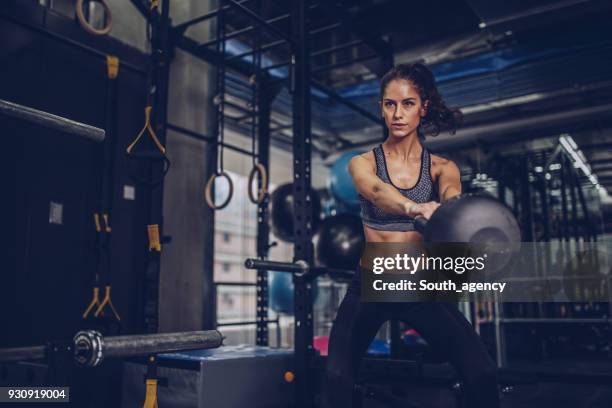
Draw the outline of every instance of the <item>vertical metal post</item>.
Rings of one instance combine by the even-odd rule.
[[[507,359],[505,339],[505,332],[504,317],[503,304],[498,299],[495,295],[494,308],[495,313],[494,324],[494,328],[496,347],[496,362],[498,368],[504,368],[507,364]]]
[[[520,184],[521,211],[522,215],[524,240],[528,242],[534,242],[534,224],[532,206],[532,201],[529,170],[529,159],[525,157],[520,160]]]
[[[302,260],[311,265],[313,260],[312,235],[311,156],[311,107],[309,54],[309,39],[306,24],[306,5],[304,0],[291,0],[291,17],[292,49],[291,63],[293,122],[293,167],[294,225],[294,261]],[[314,389],[309,367],[313,357],[312,339],[313,335],[313,318],[311,284],[302,275],[294,274],[295,293],[294,298],[295,330],[295,366],[296,372],[295,407],[312,407],[314,403]]]
[[[153,104],[152,124],[158,137],[163,145],[166,141],[166,131],[170,54],[170,44],[169,37],[171,26],[169,15],[169,0],[163,0],[161,13],[155,9],[151,16],[152,32],[152,48],[151,55],[153,67],[152,89],[154,89]],[[152,261],[150,256],[146,279],[147,283],[145,313],[145,328],[147,332],[154,333],[158,331],[159,319],[159,290],[160,254],[157,252],[155,264],[151,265]],[[151,188],[150,199],[149,222],[156,222],[159,226],[160,236],[163,236],[163,182]],[[162,171],[161,166],[152,166],[151,173],[151,179],[159,178]]]
[[[543,239],[545,242],[549,242],[551,238],[550,218],[549,203],[549,199],[547,186],[548,184],[547,180],[543,177],[541,177],[538,184],[542,211],[543,231],[544,235]]]
[[[569,238],[568,215],[567,190],[567,180],[566,173],[567,167],[571,165],[565,156],[562,156],[561,163],[560,179],[561,183],[561,193],[562,215],[562,241],[564,241],[564,251],[560,251],[563,253],[569,255]]]
[[[258,89],[258,130],[258,162],[265,167],[267,175],[269,173],[270,133],[271,92],[267,83],[265,76],[260,74],[257,79]],[[257,270],[257,299],[256,318],[257,322],[256,335],[256,345],[267,346],[269,343],[268,324],[268,271],[263,271]],[[261,259],[267,259],[269,248],[269,237],[268,208],[269,198],[267,194],[265,198],[257,207],[257,256]]]
[[[585,241],[591,241],[594,235],[588,209],[582,188],[580,184],[579,177],[574,171],[573,173],[573,180],[577,191],[578,197],[583,214],[583,221],[581,224],[584,226],[585,230],[583,234]]]
[[[576,188],[580,188],[574,183],[573,170],[569,165],[567,171],[567,175],[569,179],[570,191],[571,208],[572,218],[572,233],[574,240],[576,243],[576,249],[579,245],[578,218],[577,210],[578,208],[576,192]]]
[[[204,301],[202,313],[202,329],[207,330],[217,329],[217,288],[214,282],[215,250],[215,211],[204,204],[203,214],[204,226],[203,241],[201,247],[204,255],[202,269],[203,276],[202,295]],[[207,88],[211,89],[205,111],[200,119],[205,121],[207,135],[215,135],[214,139],[206,143],[204,161],[205,167],[203,180],[207,180],[217,171],[219,146],[215,142],[218,128],[217,117],[217,107],[213,102],[213,97],[218,94],[217,81],[217,70],[216,65],[211,63],[209,66],[210,72],[207,76]],[[214,37],[217,32],[217,25],[220,19],[212,19],[209,26],[208,33],[209,37]],[[210,0],[210,8],[219,6],[219,1]]]

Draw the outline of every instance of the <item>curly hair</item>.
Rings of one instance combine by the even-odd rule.
[[[449,131],[453,135],[462,122],[463,114],[457,109],[452,109],[447,106],[440,95],[437,88],[434,76],[430,69],[422,63],[413,63],[411,64],[398,64],[385,74],[381,80],[380,87],[380,99],[382,100],[385,91],[388,85],[392,80],[403,79],[410,81],[414,86],[419,94],[423,104],[428,101],[427,113],[421,120],[419,128],[419,136],[423,138],[423,130],[434,136],[439,134],[441,130]]]

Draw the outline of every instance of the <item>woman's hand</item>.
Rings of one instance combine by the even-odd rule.
[[[422,216],[428,220],[429,220],[432,215],[437,209],[440,205],[439,203],[432,201],[425,203],[415,203],[408,207],[407,211],[407,215],[415,219],[418,216]]]

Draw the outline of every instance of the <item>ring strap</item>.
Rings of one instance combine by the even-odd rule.
[[[255,204],[261,204],[264,200],[266,196],[267,192],[267,172],[265,167],[260,163],[256,163],[252,169],[249,175],[247,187],[248,191],[248,195],[251,202]],[[260,177],[261,186],[258,190],[256,198],[252,191],[252,184],[256,175]]]
[[[233,183],[231,179],[228,174],[224,171],[214,174],[210,177],[206,184],[204,196],[206,203],[211,209],[215,210],[219,210],[225,208],[229,203],[233,195]],[[215,205],[214,199],[212,195],[212,191],[215,180],[219,177],[223,177],[227,179],[229,187],[228,197],[219,205]]]

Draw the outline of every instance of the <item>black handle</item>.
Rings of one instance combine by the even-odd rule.
[[[425,217],[421,216],[417,216],[414,220],[414,224],[415,230],[424,235],[428,221]]]
[[[163,181],[170,168],[171,163],[167,156],[156,151],[140,151],[138,152],[126,153],[127,160],[127,170],[128,176],[138,184],[150,187],[156,186]],[[161,163],[163,166],[161,175],[151,180],[140,176],[132,163],[136,163],[136,161],[145,161],[151,163]]]

